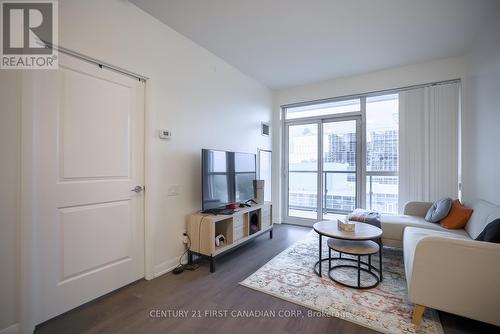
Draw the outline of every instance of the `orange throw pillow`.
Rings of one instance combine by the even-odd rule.
[[[450,229],[463,229],[470,218],[472,214],[473,210],[469,208],[463,206],[458,199],[453,201],[452,206],[449,213],[447,217],[446,217],[440,221],[440,225],[445,228]]]

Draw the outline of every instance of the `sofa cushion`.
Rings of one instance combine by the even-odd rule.
[[[500,217],[500,207],[486,201],[482,200],[478,200],[471,206],[474,211],[469,221],[465,227],[465,229],[471,238],[475,239],[483,231],[487,224]]]
[[[439,222],[441,226],[447,229],[463,229],[472,215],[473,210],[469,208],[463,206],[458,199],[453,201],[451,209],[447,217],[446,217]]]
[[[383,231],[383,239],[389,239],[399,241],[403,241],[403,234],[405,227],[416,227],[428,229],[437,231],[441,231],[450,233],[465,237],[468,237],[467,233],[463,230],[448,230],[442,227],[438,224],[434,224],[426,221],[423,217],[412,216],[406,215],[391,215],[381,214],[381,227]]]
[[[490,222],[475,240],[482,241],[498,243],[500,243],[500,219],[495,219],[494,221]]]
[[[436,223],[437,223],[448,215],[452,205],[452,199],[450,198],[443,198],[438,200],[431,206],[431,207],[428,211],[425,217],[425,220],[429,222]]]

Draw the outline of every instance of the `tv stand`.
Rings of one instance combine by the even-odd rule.
[[[270,202],[262,204],[254,204],[248,207],[236,209],[233,213],[228,215],[220,214],[215,215],[198,212],[189,216],[187,222],[187,233],[191,242],[191,246],[188,252],[188,262],[192,264],[193,258],[193,254],[203,257],[208,258],[210,262],[210,272],[215,272],[215,258],[221,256],[226,253],[267,232],[272,240],[272,206]],[[224,245],[217,246],[215,242],[215,237],[220,234],[224,235],[225,241]]]

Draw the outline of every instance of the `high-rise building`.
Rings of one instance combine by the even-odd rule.
[[[367,169],[375,171],[398,171],[398,130],[385,130],[383,131],[374,131],[370,133],[371,140],[367,144]]]
[[[347,133],[342,135],[330,134],[328,136],[328,150],[325,154],[325,162],[329,162],[343,164],[348,164],[351,168],[356,166],[356,133]]]

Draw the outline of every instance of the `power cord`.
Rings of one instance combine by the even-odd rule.
[[[179,259],[179,264],[171,271],[175,274],[179,274],[186,270],[194,271],[194,270],[198,269],[199,265],[197,264],[188,264],[190,263],[183,264],[182,262],[182,258],[190,251],[191,247],[191,240],[188,234],[184,233],[188,240],[187,248],[185,252],[181,255]]]

